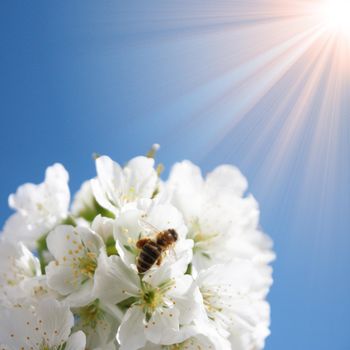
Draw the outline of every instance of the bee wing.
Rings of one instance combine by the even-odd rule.
[[[162,231],[151,224],[142,217],[139,220],[139,225],[146,231],[150,232],[154,234],[156,234]]]

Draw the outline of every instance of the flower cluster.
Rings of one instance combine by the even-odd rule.
[[[173,166],[167,181],[160,180],[161,166],[155,166],[154,151],[147,156],[140,156],[132,159],[123,167],[107,156],[97,156],[96,161],[97,177],[84,182],[71,203],[67,172],[61,164],[55,164],[47,169],[44,182],[38,185],[25,184],[9,197],[9,205],[15,212],[6,222],[0,237],[0,350],[34,349],[41,350],[114,350],[160,349],[249,350],[262,349],[269,330],[269,306],[265,298],[272,282],[270,262],[274,259],[271,241],[259,228],[259,208],[253,196],[246,195],[247,183],[239,170],[229,165],[222,165],[203,177],[199,168],[189,161],[184,161]]]

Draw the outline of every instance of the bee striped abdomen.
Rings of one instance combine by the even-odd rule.
[[[137,259],[137,269],[140,274],[147,272],[156,262],[160,266],[162,259],[162,254],[168,249],[177,241],[178,237],[177,232],[173,229],[167,229],[169,230],[162,231],[158,233],[155,241],[148,237],[141,238],[136,242],[136,246],[140,251],[139,255]]]
[[[154,242],[152,241],[148,241],[143,247],[138,257],[137,262],[137,268],[139,273],[144,273],[150,269],[155,263],[160,256],[162,251],[160,247]]]

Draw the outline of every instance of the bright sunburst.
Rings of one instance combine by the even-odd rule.
[[[324,20],[326,25],[330,31],[332,31],[338,34],[343,35],[350,39],[350,0],[325,0],[320,7],[320,13]]]
[[[212,155],[211,151],[220,148],[229,157],[233,154],[245,154],[244,164],[255,169],[256,183],[270,194],[277,176],[292,178],[291,173],[296,163],[302,169],[304,182],[297,191],[303,193],[315,183],[315,172],[319,173],[317,180],[324,193],[317,192],[320,198],[332,191],[341,159],[342,135],[344,131],[346,108],[350,89],[350,0],[253,0],[248,2],[243,0],[231,1],[222,0],[219,5],[204,0],[204,6],[185,22],[187,26],[195,24],[202,43],[211,54],[206,57],[206,70],[202,69],[197,90],[191,92],[191,107],[195,116],[192,125],[204,125],[203,130],[211,141],[203,146],[208,158]],[[214,120],[209,127],[204,127],[210,120]],[[191,65],[191,75],[197,68]],[[174,20],[180,27],[184,22]],[[261,149],[265,150],[263,160],[261,156]],[[244,132],[246,140],[239,139]],[[211,72],[207,76],[203,71]]]

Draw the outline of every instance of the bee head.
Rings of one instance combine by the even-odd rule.
[[[175,242],[176,240],[177,242],[178,236],[177,232],[173,229],[169,229],[168,231],[169,233],[172,237]]]

